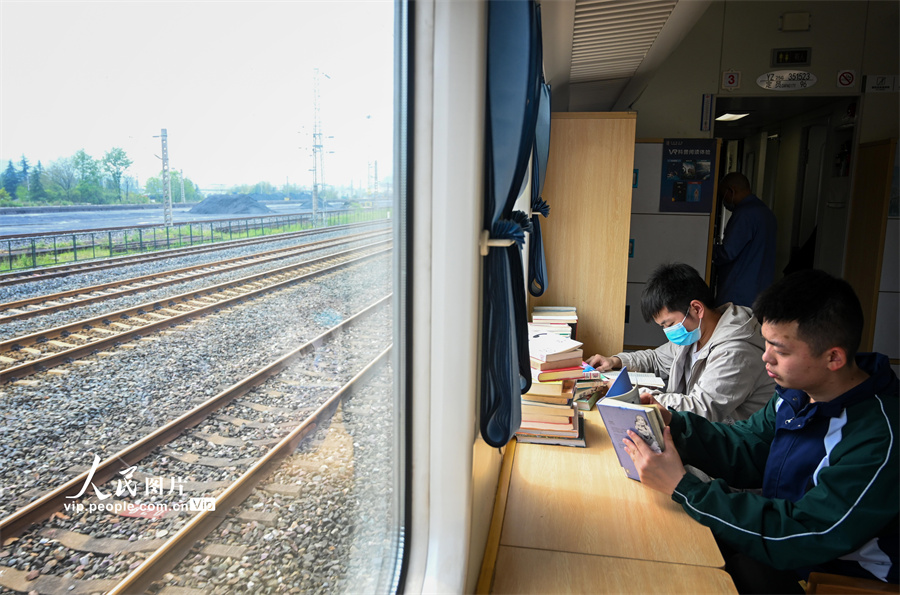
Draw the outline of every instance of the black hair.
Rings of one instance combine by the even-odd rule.
[[[808,269],[790,274],[773,284],[758,296],[753,306],[754,314],[761,323],[798,323],[797,337],[808,345],[813,355],[818,355],[835,346],[843,348],[849,361],[853,361],[860,344],[864,317],[860,302],[853,289],[847,281],[832,276],[822,270]]]
[[[655,316],[665,308],[673,312],[688,313],[691,300],[699,300],[708,308],[714,308],[713,295],[708,285],[694,268],[684,263],[667,263],[657,267],[648,279],[641,297],[641,309],[643,317],[646,322],[651,322]]]

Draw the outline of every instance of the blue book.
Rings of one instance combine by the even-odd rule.
[[[610,387],[607,393],[607,397],[614,397],[626,394],[634,388],[630,380],[626,366],[623,366],[616,379]]]
[[[618,377],[608,391],[606,396],[598,401],[596,405],[610,438],[620,463],[629,478],[640,481],[638,473],[631,458],[625,450],[623,439],[630,438],[627,434],[628,429],[635,432],[656,452],[660,452],[664,449],[663,430],[664,424],[661,414],[655,405],[641,405],[638,388],[632,385],[627,374],[627,370],[624,366]]]

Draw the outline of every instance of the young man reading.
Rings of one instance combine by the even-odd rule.
[[[681,411],[690,411],[714,421],[730,422],[747,418],[762,407],[774,394],[775,384],[767,374],[760,358],[764,348],[759,324],[749,308],[730,304],[714,309],[711,290],[695,269],[684,263],[672,263],[659,266],[648,279],[641,297],[642,314],[646,321],[652,320],[662,327],[668,341],[658,348],[610,356],[594,355],[586,361],[600,372],[624,366],[634,372],[651,372],[667,381],[665,391],[655,396],[661,404]]]
[[[768,373],[778,384],[777,393],[766,406],[747,420],[730,425],[713,423],[690,413],[662,410],[666,424],[664,453],[656,454],[632,431],[624,442],[645,486],[671,495],[693,518],[710,528],[722,547],[728,569],[740,592],[802,592],[798,582],[813,570],[898,583],[898,504],[900,497],[898,470],[898,380],[884,354],[856,354],[864,321],[860,303],[849,284],[820,271],[808,270],[789,275],[761,293],[754,306],[767,345],[763,358]],[[685,462],[719,479],[705,483],[685,471]],[[762,488],[762,494],[732,491],[727,487]]]

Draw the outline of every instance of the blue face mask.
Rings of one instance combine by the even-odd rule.
[[[701,333],[699,323],[697,328],[692,331],[687,331],[684,326],[683,323],[687,316],[679,323],[663,329],[666,336],[669,341],[677,345],[684,346],[692,345],[699,340]]]

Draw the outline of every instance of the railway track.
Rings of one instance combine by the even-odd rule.
[[[363,263],[390,250],[390,241],[381,241],[363,246],[210,286],[204,289],[149,302],[117,311],[0,342],[0,384],[18,380],[33,373],[46,370],[116,345],[127,345],[145,335],[232,305],[239,304],[295,283],[307,280],[357,264]]]
[[[187,282],[204,277],[251,266],[269,263],[348,243],[389,235],[390,231],[374,231],[311,242],[297,246],[276,249],[255,254],[227,259],[85,287],[8,302],[0,304],[0,324],[109,300],[124,296]]]
[[[349,230],[384,227],[382,222],[364,222],[324,228],[319,228],[252,238],[239,239],[183,248],[166,249],[152,252],[107,258],[26,270],[9,272],[0,274],[0,287],[61,277],[79,273],[91,272],[179,257],[219,251],[227,249],[319,235],[326,232],[337,232]]]
[[[0,566],[0,586],[13,590],[43,593],[88,592],[130,593],[145,592],[191,552],[196,543],[223,521],[229,509],[239,505],[265,477],[278,468],[279,462],[295,451],[301,441],[330,420],[340,403],[387,365],[391,337],[380,317],[390,323],[390,295],[224,390],[212,398],[109,457],[0,521],[5,550],[20,559],[39,557],[44,565],[39,571]],[[59,512],[63,510],[90,510],[102,493],[113,491],[112,480],[117,477],[116,497],[129,494],[121,490],[123,477],[130,479],[137,469],[156,469],[144,460],[174,457],[181,451],[180,459],[210,465],[210,457],[190,456],[198,444],[239,445],[253,444],[260,447],[275,443],[261,458],[229,461],[229,469],[241,469],[235,481],[188,485],[184,491],[204,494],[203,511],[193,515],[172,515],[166,529],[159,529],[162,515],[107,515],[108,522],[117,528],[127,521],[140,537],[133,539],[94,538],[78,530],[77,521],[68,529],[34,525],[49,519],[58,525],[75,516]],[[259,398],[277,391],[264,390],[274,382],[291,383],[290,378],[306,373],[322,376],[312,368],[320,364],[315,357],[326,346],[342,340],[351,345],[370,344],[365,354],[358,354],[359,363],[348,371],[328,375],[335,380],[326,394],[300,406],[292,395],[285,398],[281,408]],[[87,581],[83,569],[101,555],[116,568],[130,570],[125,577]],[[216,415],[247,434],[222,436],[195,429]],[[265,415],[265,422],[239,421],[223,412],[238,407]],[[82,563],[80,571],[61,573],[59,568],[71,557]],[[274,415],[289,415],[308,410],[308,414],[287,423],[273,421]],[[344,336],[353,330],[369,334],[368,340]],[[47,543],[56,548],[50,561],[43,563]],[[26,545],[16,546],[16,535],[35,548],[26,554]],[[213,550],[213,555],[234,555],[234,550]],[[83,499],[89,483],[96,494]],[[347,356],[338,356],[339,363],[348,364]],[[261,427],[268,432],[255,440]],[[181,448],[161,448],[179,442]]]

